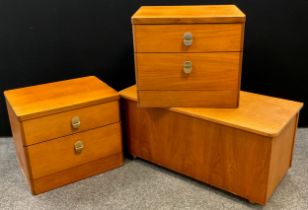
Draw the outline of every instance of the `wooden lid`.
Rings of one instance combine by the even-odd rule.
[[[57,82],[50,83],[28,87],[5,91],[4,94],[8,103],[12,108],[17,117],[21,120],[25,120],[68,110],[115,100],[119,100],[119,93],[94,76],[86,77]]]
[[[132,16],[132,24],[187,24],[210,23],[240,23],[245,22],[246,17],[244,13],[234,5],[196,5],[194,6],[144,6],[140,7],[138,11]]]
[[[299,112],[303,105],[303,103],[277,98],[241,91],[240,96],[239,108],[235,109],[207,108],[182,108],[174,107],[168,109],[171,111],[206,120],[244,130],[266,136],[273,137],[278,136],[282,130],[292,118]],[[137,101],[137,93],[136,86],[133,86],[119,92],[122,98]]]

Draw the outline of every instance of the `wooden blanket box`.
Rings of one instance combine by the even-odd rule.
[[[140,108],[137,104],[137,88],[133,86],[120,92],[122,98],[121,107],[125,140],[130,154],[180,173],[247,199],[252,203],[265,204],[292,164],[292,156],[299,112],[303,104],[298,102],[270,97],[242,91],[240,93],[239,109],[197,108]]]

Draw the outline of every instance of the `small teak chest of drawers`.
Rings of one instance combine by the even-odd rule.
[[[16,147],[18,159],[22,170],[26,176],[33,194],[41,193],[49,190],[78,180],[119,166],[123,164],[120,122],[119,109],[119,97],[118,93],[94,76],[87,77],[51,83],[29,87],[6,91],[5,94],[11,127]]]
[[[135,60],[135,70],[138,94],[138,104],[142,107],[170,107],[174,106],[205,107],[237,107],[238,105],[241,75],[242,55],[244,35],[245,16],[235,5],[214,5],[210,6],[142,6],[132,17],[132,23],[134,44]]]
[[[240,96],[239,108],[235,109],[203,108],[142,108],[137,106],[137,100],[136,87],[134,86],[119,92],[123,100],[121,104],[123,129],[128,151],[132,155],[149,161],[237,195],[247,199],[252,203],[265,204],[272,194],[292,164],[292,156],[299,113],[303,103],[287,100],[241,91]]]

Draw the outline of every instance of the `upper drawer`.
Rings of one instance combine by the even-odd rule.
[[[133,25],[134,41],[134,46],[135,52],[208,52],[231,51],[242,51],[243,36],[244,24],[184,24],[180,25]]]
[[[138,53],[135,55],[136,63],[138,90],[172,90],[177,91],[182,90],[205,90],[209,91],[228,90],[237,90],[239,86],[241,67],[240,69],[242,52],[218,52],[214,53]]]
[[[121,132],[120,123],[115,123],[110,125],[87,131],[78,133],[53,140],[26,147],[27,151],[33,179],[39,178],[48,175],[92,161],[107,157],[111,155],[122,153]]]
[[[119,121],[119,101],[114,101],[112,102],[90,106],[83,108],[50,115],[38,118],[23,121],[22,124],[24,132],[25,145],[29,145],[52,139],[59,137],[86,130],[90,129],[95,128]]]

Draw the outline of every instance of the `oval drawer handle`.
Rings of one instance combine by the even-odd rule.
[[[183,72],[186,74],[190,74],[192,71],[192,61],[185,61],[183,64]]]
[[[74,146],[75,152],[75,153],[80,154],[84,148],[84,146],[83,142],[79,140],[80,141],[75,142]]]
[[[191,32],[185,32],[183,36],[183,42],[184,46],[191,46],[193,41],[193,37]]]
[[[72,116],[71,122],[72,126],[74,129],[78,129],[79,128],[81,123],[80,124],[80,120],[79,116],[74,116],[73,118]]]

